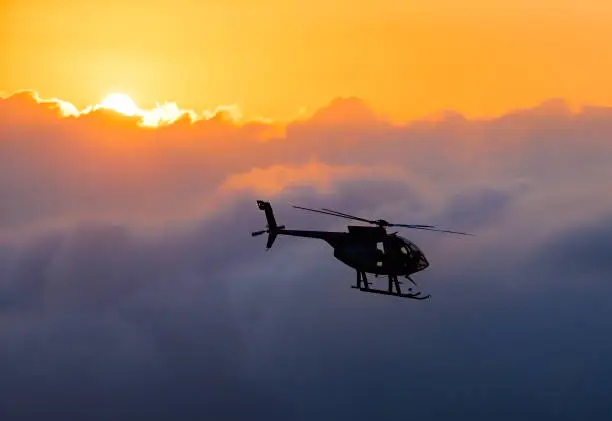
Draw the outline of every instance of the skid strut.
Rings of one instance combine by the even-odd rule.
[[[385,295],[390,295],[404,298],[408,298],[422,300],[430,298],[431,295],[421,296],[421,292],[411,293],[402,293],[400,285],[402,284],[396,275],[388,275],[388,286],[387,290],[370,288],[371,282],[368,282],[366,273],[361,271],[357,271],[357,284],[350,287],[355,289],[359,289],[360,291]],[[407,277],[413,284],[417,285],[408,275]],[[412,287],[407,290],[412,291]]]

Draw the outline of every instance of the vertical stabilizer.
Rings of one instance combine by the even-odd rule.
[[[264,211],[267,223],[266,229],[252,233],[252,236],[257,236],[268,232],[268,238],[266,246],[266,249],[270,249],[272,246],[277,236],[279,231],[285,228],[285,226],[278,226],[276,222],[272,208],[269,202],[258,200],[257,203],[259,209]]]

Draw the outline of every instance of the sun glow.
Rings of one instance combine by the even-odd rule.
[[[181,110],[176,103],[170,103],[166,102],[162,104],[157,103],[155,108],[148,110],[140,109],[129,96],[124,94],[115,93],[107,96],[100,104],[93,107],[86,111],[101,109],[108,109],[127,116],[138,116],[141,120],[141,125],[145,126],[156,127],[165,124],[170,124],[186,115],[193,121],[197,120],[199,116],[191,110]]]
[[[109,109],[125,115],[130,116],[138,115],[140,111],[132,99],[128,96],[124,94],[111,94],[104,99],[100,105],[100,108]]]

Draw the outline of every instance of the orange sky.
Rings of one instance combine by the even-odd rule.
[[[612,3],[608,0],[432,0],[381,0],[357,3],[352,0],[312,0],[300,2],[281,0],[130,0],[0,0],[0,38],[2,57],[0,64],[0,92],[34,88],[43,97],[58,97],[81,107],[98,102],[111,92],[127,93],[141,107],[152,107],[155,101],[175,101],[183,108],[210,109],[222,104],[238,104],[247,118],[261,116],[288,120],[304,109],[310,113],[337,96],[357,96],[395,119],[409,119],[451,108],[471,116],[498,114],[516,107],[531,106],[555,96],[574,102],[612,105]]]

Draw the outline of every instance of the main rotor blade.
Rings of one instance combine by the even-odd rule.
[[[412,229],[416,229],[448,233],[455,234],[472,236],[473,234],[462,232],[440,229],[435,226],[429,225],[401,224],[395,224],[380,220],[376,221],[374,220],[370,220],[352,215],[337,211],[326,208],[322,208],[321,210],[314,209],[297,206],[292,206],[295,208],[308,211],[354,220],[383,226],[394,227],[402,227]]]
[[[409,224],[389,224],[389,226],[396,227],[415,228],[438,228],[435,226],[429,225]]]
[[[291,206],[295,208],[308,211],[319,213],[332,216],[341,217],[354,220],[363,220],[356,217],[342,215],[326,211],[313,209],[297,206]]]
[[[431,228],[420,226],[398,225],[397,226],[414,229],[418,229],[423,230],[440,232],[456,234],[462,235],[473,236],[474,234],[462,232],[447,230],[440,229],[436,228]]]
[[[340,216],[351,217],[361,221],[384,226],[391,227],[400,226],[398,227],[417,228],[437,228],[431,225],[409,224],[411,225],[404,224],[400,224],[390,223],[383,220],[369,220],[352,215],[340,212],[325,208],[322,208],[323,210],[337,214]]]
[[[333,210],[325,208],[322,208],[323,210],[343,217],[350,218],[356,220],[373,224],[376,224],[376,221],[370,220],[352,215]]]

